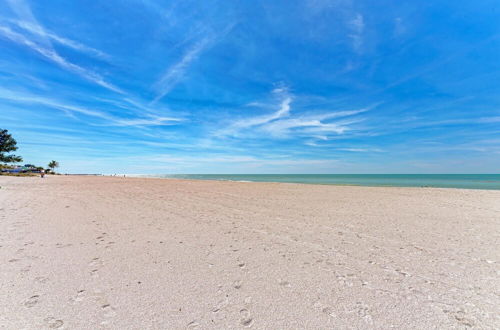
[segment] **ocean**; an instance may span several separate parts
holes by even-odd
[[[452,188],[481,189],[500,190],[500,174],[181,174],[174,175],[158,174],[153,175],[129,175],[139,177],[175,178],[182,179],[211,180],[233,181],[248,182],[273,182],[336,185],[379,186],[408,187],[429,187]]]

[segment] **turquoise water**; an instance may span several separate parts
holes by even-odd
[[[431,187],[454,188],[481,189],[487,189],[500,190],[500,174],[317,174],[282,174],[208,174],[160,175],[140,175],[144,177],[175,178],[184,179],[213,180],[239,181],[262,182],[275,182],[338,185],[382,186],[411,187]]]

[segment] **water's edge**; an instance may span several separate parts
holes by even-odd
[[[302,184],[339,185],[366,186],[397,187],[424,187],[447,188],[476,189],[500,190],[500,174],[324,174],[320,175],[312,174],[308,175],[298,174],[286,174],[281,175],[269,174],[220,174],[178,174],[174,175],[162,174],[152,174],[148,175],[134,174],[129,174],[126,176],[135,177],[168,178],[181,179],[251,182],[297,183]]]

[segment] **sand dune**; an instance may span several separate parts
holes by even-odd
[[[219,329],[223,328],[286,329],[415,329],[500,328],[500,191],[446,189],[319,186],[308,185],[93,177],[50,176],[45,179],[0,177],[0,289],[0,329],[58,329]]]

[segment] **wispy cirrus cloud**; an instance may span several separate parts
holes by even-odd
[[[383,152],[383,150],[378,148],[338,148],[337,150],[352,152],[359,152],[363,153],[370,152]]]
[[[281,101],[280,106],[278,110],[270,114],[261,116],[257,116],[243,119],[235,121],[226,128],[217,130],[218,131],[214,134],[219,137],[224,136],[237,136],[243,131],[250,128],[263,125],[275,120],[288,116],[290,111],[290,104],[292,101],[291,97],[287,96]],[[249,106],[259,106],[261,103],[253,103]]]
[[[202,53],[211,47],[229,33],[237,23],[231,23],[218,34],[213,33],[210,28],[202,26],[201,31],[208,35],[195,42],[187,49],[179,60],[167,68],[156,82],[152,86],[156,94],[152,102],[153,103],[158,101],[164,97],[183,79],[188,68],[199,58]],[[186,38],[190,39],[191,37]]]
[[[228,156],[217,154],[206,154],[198,156],[173,155],[161,155],[132,157],[123,161],[129,161],[133,160],[137,162],[138,168],[143,169],[147,167],[149,169],[163,169],[167,166],[178,171],[185,173],[186,169],[194,169],[194,172],[199,172],[198,167],[214,166],[219,171],[228,168],[233,168],[233,166],[241,166],[248,171],[263,169],[271,171],[276,171],[276,169],[292,169],[311,168],[318,169],[331,168],[339,164],[337,159],[286,158],[268,157],[259,157],[248,155],[234,155]]]
[[[237,120],[225,128],[217,131],[215,135],[220,137],[222,136],[245,137],[258,135],[259,137],[266,136],[277,138],[287,138],[292,136],[299,137],[311,137],[328,134],[342,134],[349,130],[351,125],[359,122],[363,120],[362,118],[347,118],[360,114],[369,110],[369,108],[355,110],[308,114],[302,114],[293,116],[291,112],[291,105],[293,98],[286,89],[280,89],[277,93],[282,94],[282,99],[279,105],[279,109],[272,113],[265,115],[246,118]],[[272,93],[276,93],[275,89]],[[343,120],[336,120],[341,118]]]
[[[314,115],[301,117],[294,119],[290,119],[277,121],[264,125],[261,129],[276,137],[286,137],[291,135],[295,132],[298,136],[308,136],[320,133],[327,133],[342,134],[350,129],[349,125],[362,121],[362,119],[358,119],[344,120],[336,122],[325,122],[326,119],[354,115],[365,111],[367,110],[358,110],[354,111],[340,111],[339,114],[333,113],[329,115],[320,115],[318,116]]]
[[[163,117],[149,116],[145,118],[125,119],[114,119],[114,126],[160,126],[175,125],[184,120],[180,118],[167,117]]]
[[[181,118],[156,116],[148,114],[138,117],[115,117],[106,112],[66,103],[63,101],[40,96],[0,88],[0,99],[6,100],[17,103],[25,103],[36,104],[61,111],[70,116],[81,115],[100,119],[104,122],[100,123],[95,123],[92,125],[99,126],[159,126],[174,125],[184,120]]]
[[[357,53],[361,52],[363,44],[363,34],[365,29],[364,16],[359,13],[357,13],[354,18],[349,21],[349,27],[351,31],[350,35],[349,33],[349,38],[351,39],[353,48]]]
[[[58,42],[62,42],[69,46],[82,48],[82,45],[72,42],[68,39],[61,38],[46,32],[42,26],[36,19],[27,3],[21,0],[16,1],[10,0],[7,2],[23,23],[19,27],[30,32],[32,38],[13,30],[8,26],[0,26],[0,35],[16,44],[27,47],[40,55],[44,58],[66,70],[75,74],[85,79],[112,91],[123,94],[124,93],[121,89],[106,81],[101,75],[69,61],[63,57],[56,51],[52,45],[51,40],[58,39]]]
[[[22,20],[28,23],[34,27],[39,30],[43,30],[43,29],[34,15],[31,10],[30,6],[23,0],[7,0],[8,4],[14,13]],[[38,36],[38,42],[44,45],[45,47],[52,48],[50,41],[46,37]]]
[[[15,43],[29,48],[45,58],[46,59],[58,65],[63,68],[103,87],[118,93],[124,93],[122,90],[112,84],[105,81],[103,77],[96,73],[68,61],[57,53],[55,50],[45,47],[30,40],[21,34],[13,31],[8,27],[4,26],[0,26],[0,34],[11,41]]]
[[[242,120],[238,121],[233,124],[233,128],[237,129],[241,129],[255,126],[267,124],[275,120],[281,119],[281,118],[289,116],[290,112],[290,103],[292,102],[292,98],[287,96],[281,103],[279,109],[275,112],[268,115],[260,116]]]
[[[159,80],[153,86],[157,93],[153,101],[156,102],[162,98],[170,92],[176,84],[180,82],[190,64],[197,59],[200,53],[208,47],[210,39],[206,38],[197,42],[189,48],[178,62],[171,66],[164,72]]]
[[[31,23],[26,21],[16,20],[11,20],[11,22],[20,28],[32,34],[40,37],[49,39],[57,43],[66,47],[71,48],[80,52],[88,54],[88,55],[102,59],[110,59],[111,57],[107,54],[99,50],[85,45],[77,41],[66,38],[58,35],[41,27],[40,25]]]
[[[37,104],[60,110],[68,114],[72,114],[76,113],[98,118],[105,119],[110,119],[112,118],[105,113],[84,108],[62,103],[62,102],[51,99],[44,97],[0,88],[0,99],[2,99],[18,103],[28,103]]]

